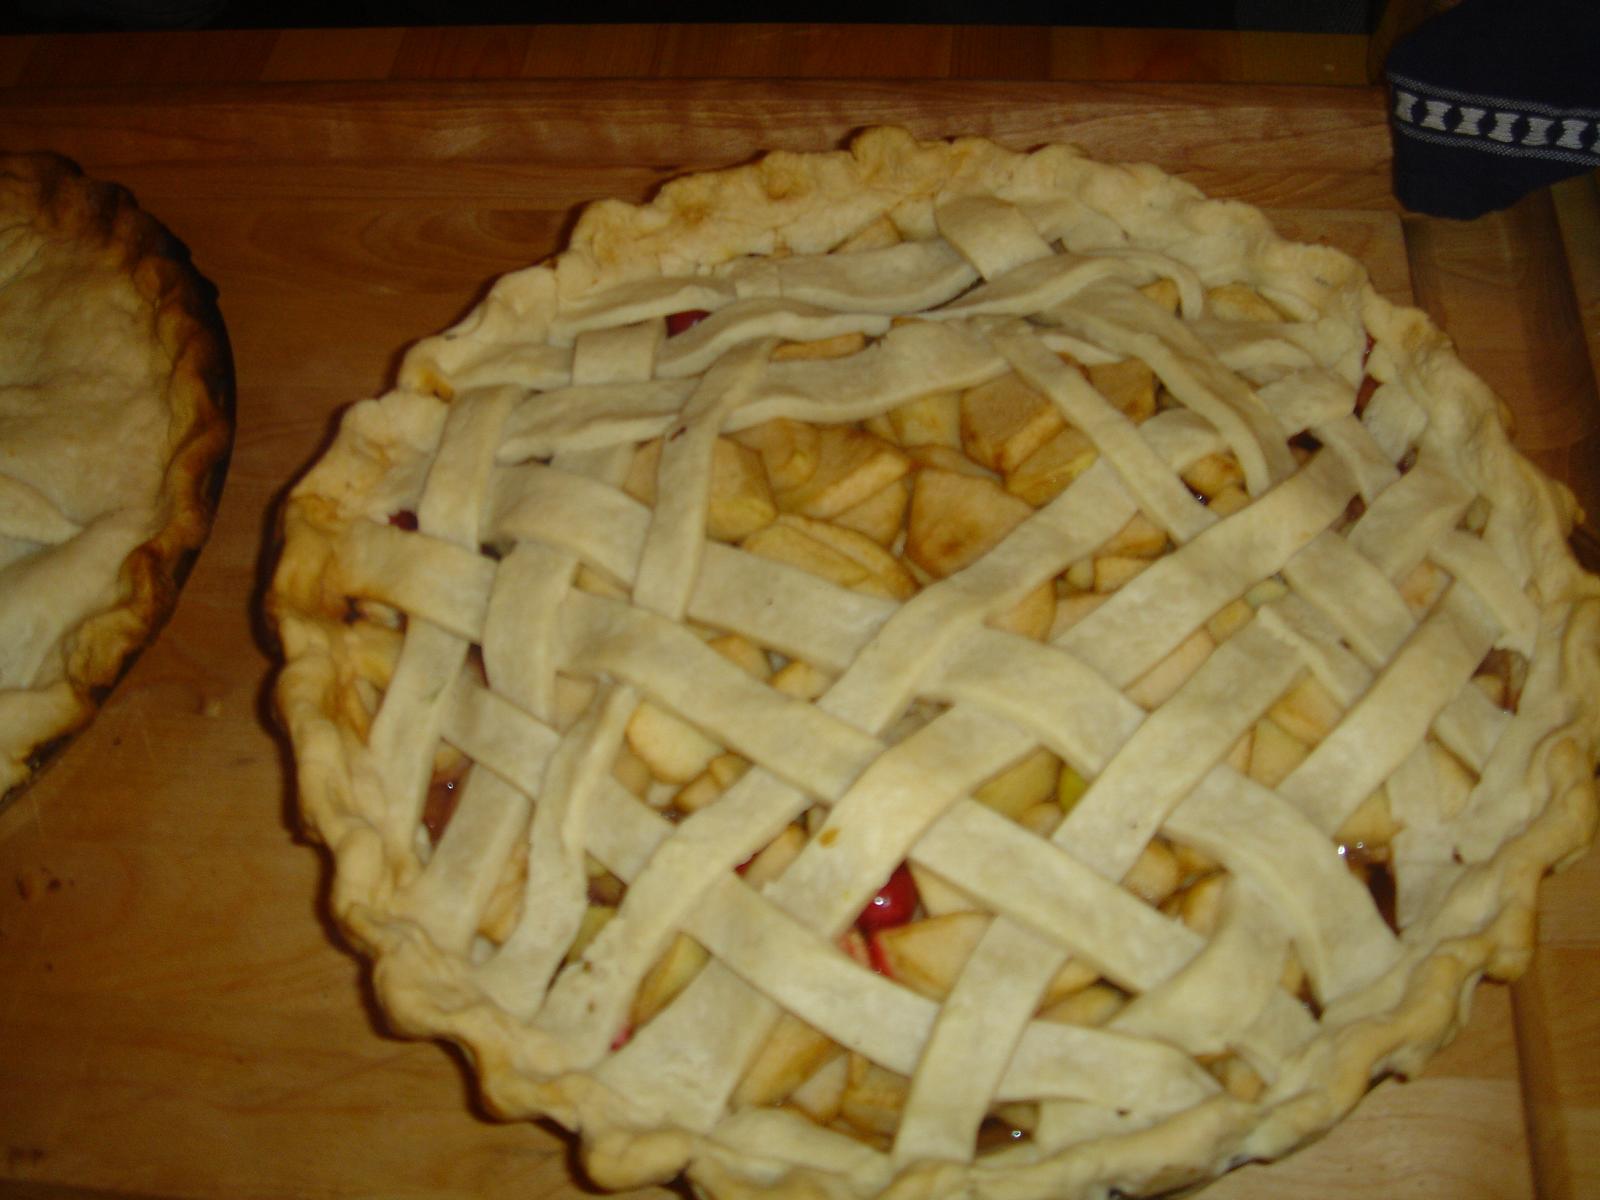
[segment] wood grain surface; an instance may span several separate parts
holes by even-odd
[[[75,86],[236,82],[568,78],[719,78],[978,79],[1363,85],[1368,82],[1368,39],[1358,36],[1239,31],[955,25],[649,24],[193,31],[0,38],[0,86]]]
[[[743,160],[763,147],[824,148],[862,125],[894,120],[925,134],[983,133],[1018,147],[1064,138],[1111,159],[1150,159],[1215,193],[1260,204],[1293,237],[1328,241],[1362,257],[1387,295],[1423,299],[1444,313],[1467,358],[1502,387],[1553,467],[1582,477],[1594,416],[1571,361],[1594,317],[1572,294],[1552,296],[1549,274],[1570,244],[1548,199],[1483,231],[1431,229],[1402,218],[1388,192],[1383,99],[1368,89],[928,80],[684,80],[396,79],[405,39],[380,33],[364,82],[293,82],[332,73],[270,41],[249,83],[140,75],[116,86],[71,87],[35,77],[50,39],[0,49],[0,143],[59,150],[126,184],[191,246],[198,266],[218,284],[238,366],[240,432],[216,527],[172,622],[114,695],[94,725],[0,822],[0,1196],[66,1198],[580,1197],[565,1141],[549,1128],[488,1121],[456,1054],[392,1037],[372,1003],[362,968],[324,920],[325,862],[297,833],[287,754],[264,702],[274,659],[254,608],[271,558],[274,509],[288,483],[315,458],[342,406],[383,388],[401,347],[463,313],[493,277],[556,249],[579,203],[610,194],[636,198],[685,169]],[[1470,1025],[1419,1080],[1383,1084],[1329,1137],[1282,1163],[1240,1169],[1206,1194],[1221,1197],[1593,1198],[1600,1195],[1599,870],[1593,857],[1547,886],[1542,954],[1522,984],[1479,989]],[[1491,252],[1526,266],[1514,279],[1483,265]]]

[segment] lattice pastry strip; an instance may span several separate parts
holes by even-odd
[[[581,1132],[594,1176],[621,1185],[688,1171],[711,1193],[1100,1195],[1165,1189],[1292,1146],[1349,1108],[1373,1073],[1420,1064],[1466,981],[1522,961],[1527,890],[1544,867],[1570,855],[1593,821],[1596,587],[1561,550],[1567,500],[1512,457],[1488,395],[1417,315],[1390,308],[1335,251],[1280,242],[1252,209],[1213,203],[1150,168],[1104,168],[1061,146],[1018,157],[982,141],[925,144],[874,130],[841,155],[787,156],[673,183],[649,206],[595,205],[561,257],[504,279],[464,322],[409,352],[395,394],[354,409],[336,446],[295,491],[273,603],[290,657],[278,695],[298,748],[307,814],[337,855],[336,912],[380,964],[380,994],[405,1027],[468,1044],[499,1110],[553,1115]]]

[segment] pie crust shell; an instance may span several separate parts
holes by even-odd
[[[333,914],[373,965],[378,997],[399,1030],[464,1046],[492,1110],[509,1118],[549,1116],[580,1135],[586,1171],[605,1188],[686,1177],[712,1196],[1085,1197],[1159,1194],[1289,1151],[1332,1126],[1380,1077],[1414,1075],[1463,1023],[1477,981],[1516,977],[1531,954],[1538,880],[1583,852],[1594,831],[1600,586],[1568,553],[1573,499],[1512,449],[1500,404],[1423,315],[1379,297],[1359,264],[1333,248],[1285,242],[1253,207],[1210,199],[1153,167],[1100,164],[1067,145],[1018,154],[981,139],[920,142],[898,129],[869,129],[836,153],[788,154],[669,182],[648,204],[592,203],[555,259],[502,278],[464,321],[408,351],[394,391],[352,407],[331,447],[291,493],[270,605],[286,653],[276,701],[294,745],[304,821],[334,855]],[[822,425],[866,421],[937,389],[973,388],[1013,370],[1094,441],[1098,461],[975,562],[899,601],[849,591],[704,537],[712,440],[782,417]],[[894,867],[906,859],[970,893],[993,919],[947,998],[933,1002],[841,953],[837,938]],[[814,1123],[793,1105],[730,1106],[741,1073],[784,1011],[909,1083],[895,1133],[881,1144]],[[672,822],[614,781],[611,758],[643,697],[758,764],[716,803]],[[1041,647],[993,620],[1141,514],[1166,531],[1171,551]],[[1205,938],[1116,884],[1156,836],[1202,848],[1226,867],[1221,917]],[[1338,722],[1285,779],[1267,787],[1231,766],[1228,749],[1297,679],[1340,698]],[[1049,837],[1021,828],[968,797],[979,784],[1041,743],[1083,772],[1089,787]],[[834,686],[813,705],[774,694],[707,650],[698,625],[730,630],[828,670]],[[1398,900],[1390,915],[1346,868],[1336,832],[1380,789],[1399,830],[1388,849]],[[1078,957],[1115,985],[1123,1006],[1103,1025],[1054,1025],[1034,1013],[1050,968]],[[1063,364],[1063,351],[1081,363],[1143,357],[1177,401],[1137,427]],[[619,1029],[640,979],[682,932],[709,951],[709,964],[642,1030]],[[1220,609],[1248,594],[1267,598],[1157,703],[1135,703],[1140,680]],[[1185,489],[1174,465],[1220,448],[1235,456],[1250,503],[1220,518]],[[736,869],[807,806],[830,810],[784,876],[755,888]],[[586,857],[628,882],[616,918],[563,966],[585,904]],[[973,1138],[992,1101],[1036,1103],[1038,1126],[1015,1144],[978,1153]],[[476,763],[437,846],[422,825],[441,763]],[[663,439],[653,512],[620,490],[634,445]],[[772,346],[858,333],[871,343],[841,360],[768,362]],[[522,854],[515,920],[497,941],[479,931],[507,862]],[[1207,310],[1212,289],[1243,284],[1281,316],[1257,325]],[[1517,699],[1486,703],[1482,663],[1519,662]],[[1231,1090],[1210,1065],[1243,1061],[1260,1086]],[[563,709],[562,679],[589,678],[593,702]],[[1140,289],[1166,278],[1181,311],[1163,313]],[[664,318],[695,309],[713,315],[671,338]],[[1280,982],[1291,947],[1308,982],[1294,995]],[[923,725],[895,726],[911,704],[933,701]]]
[[[118,186],[89,178],[71,161],[49,154],[0,155],[0,803],[16,794],[92,717],[108,693],[169,617],[194,558],[208,535],[230,454],[233,429],[233,371],[228,342],[212,286],[193,269],[187,249]]]

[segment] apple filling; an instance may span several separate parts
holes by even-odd
[[[776,419],[715,439],[706,523],[708,537],[867,595],[900,602],[978,561],[1037,509],[1055,499],[1097,461],[1095,444],[1017,374],[1008,374],[964,391],[927,395],[859,423],[829,427]],[[898,868],[837,944],[854,961],[931,1000],[947,997],[994,916],[957,886],[917,863]],[[892,1143],[910,1082],[786,1014],[748,1066],[732,1100],[737,1105],[782,1105],[879,1147]],[[683,821],[712,806],[752,765],[663,704],[645,698],[632,713],[611,773],[631,794],[671,821]],[[1105,543],[990,621],[997,629],[1033,639],[1056,639],[1174,548],[1165,530],[1138,514]],[[1304,672],[1231,747],[1226,764],[1267,789],[1288,779],[1342,720],[1346,707],[1321,679]],[[1204,937],[1218,925],[1229,873],[1213,855],[1157,834],[1120,882],[1137,898]],[[1083,767],[1039,746],[977,788],[974,799],[1039,837],[1051,837],[1094,781]],[[1393,857],[1405,853],[1406,815],[1381,786],[1337,832],[1334,845],[1392,929],[1403,927],[1407,898],[1395,896]],[[1286,596],[1290,586],[1274,575],[1222,607],[1125,692],[1140,708],[1155,711],[1262,607]],[[791,698],[814,701],[834,683],[829,672],[735,633],[696,628],[708,646],[757,681]],[[1070,960],[1037,1000],[1036,1019],[1085,1026],[1112,1023],[1131,995],[1088,963]],[[616,1040],[619,1045],[665,1010],[709,961],[704,947],[680,932],[645,977]],[[1129,421],[1140,424],[1173,404],[1155,373],[1139,359],[1084,363],[1060,355]],[[1205,454],[1179,472],[1195,501],[1224,516],[1251,504],[1239,461],[1226,451]],[[823,835],[827,808],[814,806],[736,869],[757,890],[778,879],[812,839]],[[467,763],[447,746],[440,751],[417,837],[424,859],[447,833]],[[492,948],[519,924],[528,867],[526,844],[507,859],[477,932]],[[627,884],[590,857],[587,912],[566,956],[574,962],[627,899]],[[1416,766],[1456,807],[1471,802],[1473,768],[1439,738],[1429,739]],[[1493,708],[1514,712],[1527,667],[1519,655],[1495,650],[1478,669],[1477,684]],[[1038,1116],[1033,1104],[999,1104],[980,1133],[980,1150],[998,1150],[1027,1138]],[[1282,321],[1282,314],[1250,288],[1232,284],[1209,293],[1208,310],[1221,319]],[[654,505],[663,443],[659,438],[637,447],[622,490],[644,506]],[[1398,582],[1399,595],[1415,614],[1427,612],[1450,583],[1443,570],[1427,562]],[[1248,1063],[1233,1054],[1201,1062],[1232,1095],[1252,1100],[1265,1084]],[[861,333],[777,347],[773,358],[845,358],[870,344]],[[886,735],[892,743],[929,722],[941,706],[919,700]],[[1283,966],[1282,987],[1315,1009],[1306,972],[1291,952]],[[373,708],[387,678],[381,653],[362,683]],[[581,567],[577,587],[618,595],[617,583]],[[590,693],[570,680],[564,711],[575,717]],[[1163,280],[1145,291],[1175,311],[1177,290]],[[1324,449],[1306,434],[1291,447],[1302,462]],[[705,314],[687,313],[668,321],[669,334],[681,332]],[[385,615],[352,607],[352,620],[385,626]],[[1481,534],[1487,514],[1465,515],[1462,528]],[[391,523],[411,531],[417,520],[402,510]],[[1344,517],[1348,526],[1363,513],[1357,500]]]

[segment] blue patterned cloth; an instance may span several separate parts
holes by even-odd
[[[1429,20],[1395,45],[1386,65],[1394,146],[1394,187],[1399,201],[1413,212],[1469,219],[1507,206],[1529,193],[1572,175],[1600,168],[1600,0],[1464,0],[1454,8]]]

